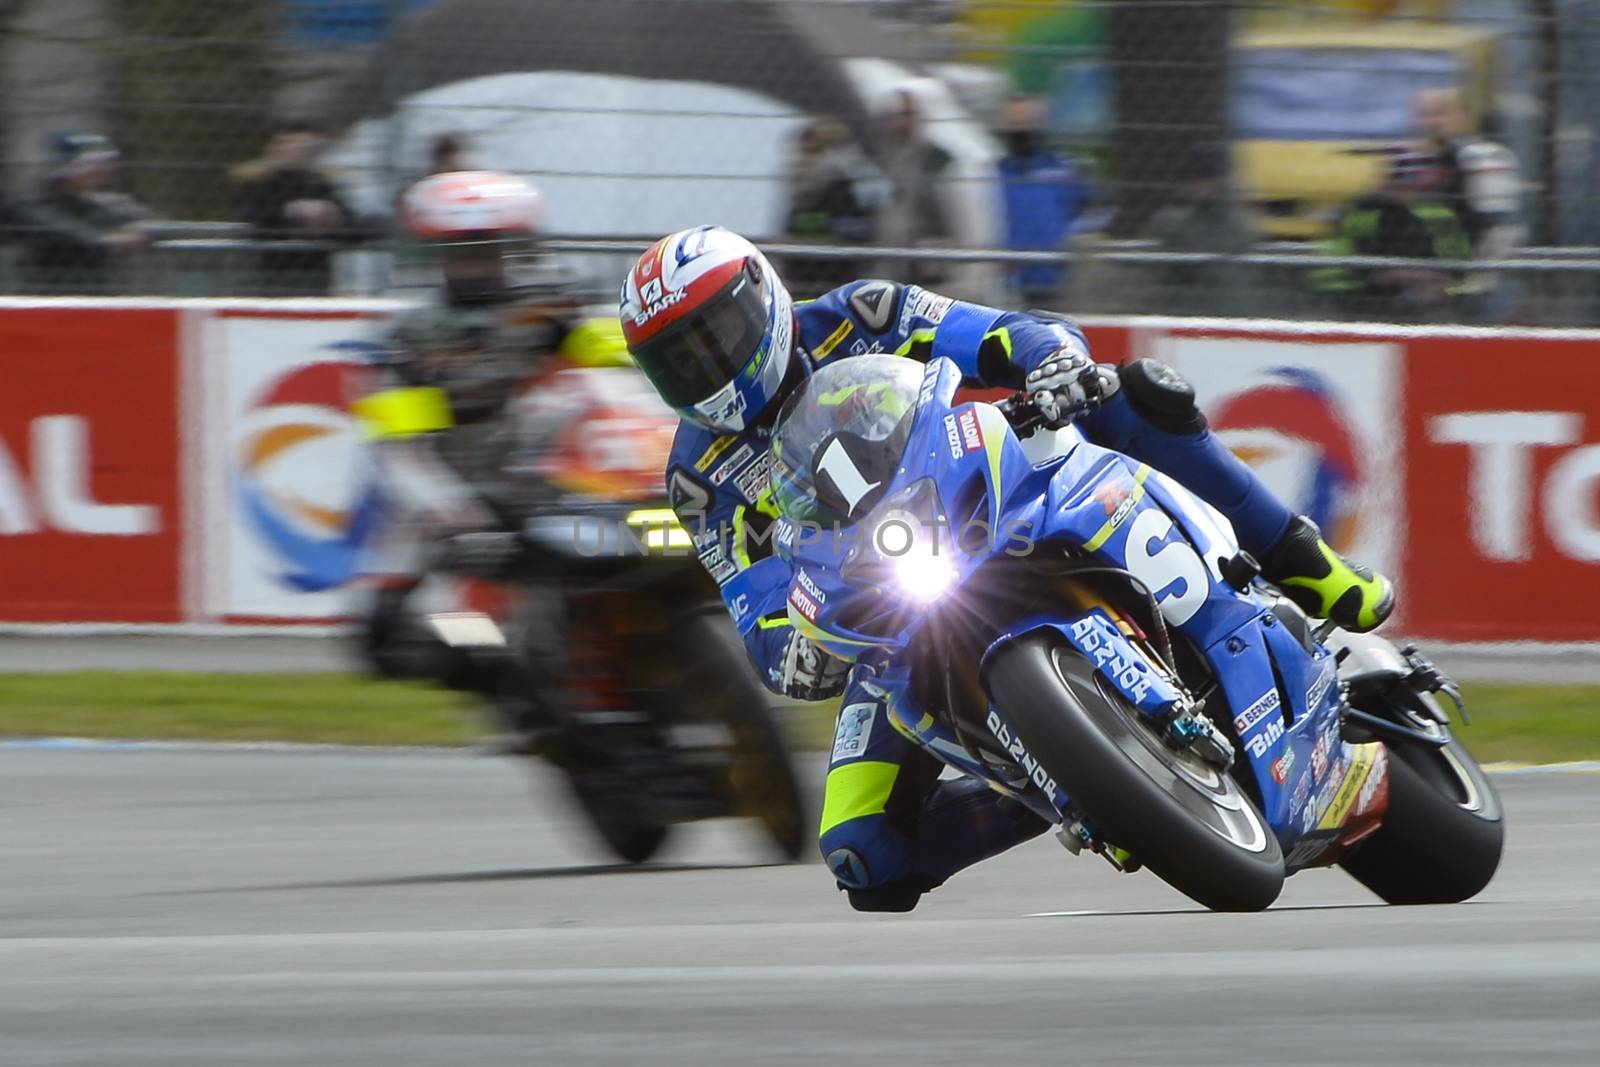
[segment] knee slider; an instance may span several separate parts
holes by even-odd
[[[819,842],[820,850],[828,867],[843,889],[866,889],[903,879],[909,874],[911,862],[911,842],[882,816],[878,815],[852,820],[823,834]]]
[[[913,911],[925,891],[922,887],[910,882],[902,881],[867,889],[848,889],[847,894],[852,908],[858,912],[903,913]]]
[[[1156,428],[1173,434],[1197,434],[1208,428],[1205,417],[1196,404],[1193,386],[1171,367],[1152,359],[1141,359],[1119,368],[1118,376],[1132,406],[1139,415]]]
[[[870,869],[864,857],[853,848],[845,847],[837,847],[826,853],[825,862],[841,886],[848,890],[862,890],[871,885]]]

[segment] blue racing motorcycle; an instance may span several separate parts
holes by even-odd
[[[1058,836],[1072,852],[1095,851],[1126,872],[1144,866],[1200,904],[1219,910],[1257,910],[1272,904],[1290,872],[1336,863],[1391,903],[1455,902],[1479,893],[1496,871],[1504,837],[1499,797],[1476,763],[1453,736],[1439,693],[1463,707],[1450,681],[1413,650],[1319,626],[1262,582],[1222,516],[1175,481],[1066,427],[1040,462],[1030,459],[1020,440],[1040,428],[1041,418],[1023,393],[997,403],[956,403],[959,373],[951,362],[864,355],[822,366],[786,405],[772,442],[776,566],[793,568],[786,588],[788,617],[803,633],[857,666],[858,678],[886,702],[895,728],[953,768],[978,777],[1059,827]]]

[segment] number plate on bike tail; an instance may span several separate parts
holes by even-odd
[[[1124,697],[1146,714],[1160,718],[1166,718],[1180,699],[1177,691],[1126,638],[1103,611],[1097,609],[1068,623],[1055,624],[1078,651],[1095,664],[1097,670],[1113,684]]]

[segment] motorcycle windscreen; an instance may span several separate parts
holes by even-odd
[[[885,493],[893,479],[911,430],[925,368],[919,363],[899,357],[872,355],[837,361],[818,369],[784,406],[772,445],[772,475],[776,503],[784,516],[797,523],[835,523],[846,527],[866,515]]]

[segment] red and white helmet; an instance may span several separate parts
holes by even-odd
[[[743,430],[777,397],[793,360],[794,318],[792,298],[765,257],[751,242],[719,226],[701,226],[672,234],[658,241],[638,260],[622,285],[619,314],[630,353],[665,401],[686,420],[729,434]]]
[[[543,197],[536,188],[515,175],[491,171],[463,171],[435,174],[417,182],[404,193],[401,215],[409,231],[423,241],[457,241],[534,236],[543,220]]]

